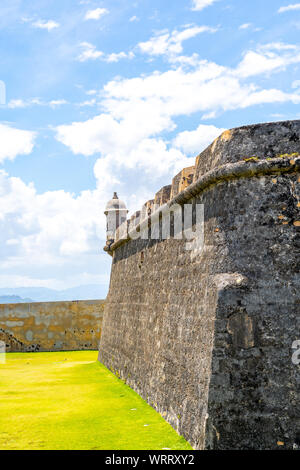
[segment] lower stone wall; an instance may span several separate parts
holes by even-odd
[[[45,302],[14,304],[0,304],[0,341],[5,342],[7,352],[75,350],[94,349],[98,349],[101,332],[104,306],[105,300],[89,300],[85,301],[73,301]]]

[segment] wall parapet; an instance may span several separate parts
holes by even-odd
[[[258,176],[299,171],[300,167],[300,157],[298,153],[284,154],[279,157],[260,159],[257,157],[252,157],[241,160],[235,163],[228,163],[209,171],[176,195],[170,200],[159,207],[155,212],[148,214],[140,221],[140,213],[138,218],[133,215],[131,219],[120,226],[115,233],[115,241],[108,247],[104,247],[104,251],[111,253],[120,246],[136,236],[136,232],[140,232],[151,224],[151,217],[154,218],[165,211],[167,207],[171,207],[176,204],[182,205],[194,197],[208,188],[219,183],[234,179],[245,178],[249,178]]]

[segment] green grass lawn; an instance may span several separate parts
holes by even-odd
[[[35,353],[10,353],[6,355],[6,364],[0,364],[0,450],[8,449],[103,449],[107,450],[170,449],[191,449],[190,445],[167,424],[162,417],[133,391],[97,361],[97,351],[75,351],[69,352]]]

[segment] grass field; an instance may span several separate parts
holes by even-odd
[[[133,391],[97,361],[97,351],[75,351],[71,352],[35,353],[11,353],[6,355],[6,364],[0,364],[0,450],[25,449],[99,449],[112,450],[165,449],[191,449],[190,445],[165,422],[162,417]]]

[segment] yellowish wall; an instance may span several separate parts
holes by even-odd
[[[98,349],[102,324],[104,305],[104,300],[89,300],[87,301],[75,301],[45,302],[14,304],[0,304],[0,341],[6,342],[6,351],[41,351],[64,350]]]

